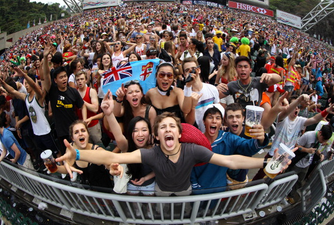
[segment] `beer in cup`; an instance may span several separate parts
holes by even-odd
[[[281,170],[286,166],[291,159],[295,157],[295,153],[290,150],[285,144],[281,143],[280,144],[277,152],[274,153],[274,155],[268,163],[264,169],[265,174],[270,178],[272,178],[276,177]]]
[[[55,173],[57,170],[57,165],[54,158],[52,154],[52,151],[50,150],[47,150],[43,151],[40,155],[40,156],[43,160],[45,165],[51,173]]]
[[[251,136],[249,131],[253,126],[261,123],[262,115],[264,110],[262,107],[256,106],[247,105],[246,108],[246,113],[245,130],[245,135],[249,136],[250,137],[254,137],[252,136]]]

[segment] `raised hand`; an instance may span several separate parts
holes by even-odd
[[[66,152],[63,156],[56,158],[56,162],[64,162],[64,165],[71,178],[73,177],[72,172],[79,172],[75,169],[76,170],[72,170],[75,168],[69,166],[74,164],[76,157],[76,152],[73,146],[69,144],[69,143],[65,138],[64,143],[66,147],[67,147]]]
[[[126,94],[127,89],[123,86],[125,85],[123,83],[120,88],[118,88],[117,92],[116,90],[117,100],[119,101],[123,101]]]
[[[195,92],[192,92],[191,96],[192,100],[192,106],[194,109],[197,105],[200,98],[202,97],[203,93],[199,94]]]
[[[23,77],[24,76],[24,72],[18,67],[15,67],[13,68],[16,73],[19,77]]]
[[[114,103],[113,101],[112,94],[109,89],[108,91],[104,97],[102,103],[101,102],[101,107],[105,115],[108,116],[112,114],[114,109]]]

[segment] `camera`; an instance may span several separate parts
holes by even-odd
[[[191,70],[193,71],[190,71],[188,76],[185,80],[185,83],[187,83],[193,80],[193,76],[192,78],[191,74],[196,74],[196,69],[195,68]]]

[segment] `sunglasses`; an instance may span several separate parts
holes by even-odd
[[[158,77],[161,78],[165,78],[167,76],[168,79],[173,79],[174,77],[173,73],[171,73],[159,72]]]
[[[141,39],[143,37],[136,37],[136,39]]]
[[[134,84],[139,84],[139,80],[130,80],[124,83],[124,87],[126,88],[131,85]]]

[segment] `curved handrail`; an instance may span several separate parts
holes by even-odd
[[[283,174],[279,176],[269,184],[263,183],[257,184],[239,189],[222,192],[206,194],[186,196],[166,197],[132,196],[97,192],[63,184],[49,179],[43,175],[16,166],[10,163],[2,162],[0,165],[0,177],[27,194],[42,201],[67,211],[73,214],[75,213],[87,216],[111,221],[129,223],[142,223],[149,224],[188,223],[192,224],[196,222],[223,219],[247,213],[281,202],[289,191],[297,179],[297,175]],[[333,170],[334,166],[334,161],[325,161],[316,168],[316,173],[320,174],[318,178],[324,180],[320,183],[325,184],[325,177],[328,177]],[[319,201],[319,195],[315,195],[314,201]]]

